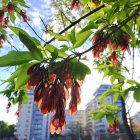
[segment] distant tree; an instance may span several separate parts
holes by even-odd
[[[2,139],[8,136],[7,134],[9,134],[9,131],[8,124],[3,121],[0,121],[0,139]]]
[[[15,129],[15,125],[13,124],[14,125],[9,125],[5,122],[4,121],[0,121],[0,139],[1,139],[7,138],[13,136],[14,131]]]

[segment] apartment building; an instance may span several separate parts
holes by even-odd
[[[86,106],[86,128],[87,134],[91,136],[92,138],[92,140],[98,140],[101,135],[109,133],[108,132],[108,126],[107,128],[108,124],[106,118],[101,119],[103,120],[97,121],[93,120],[90,114],[89,113],[89,112],[94,111],[98,111],[98,106],[102,105],[101,104],[101,103],[98,98],[107,90],[110,90],[111,88],[111,86],[106,84],[102,84],[94,93],[93,95],[94,97]],[[109,103],[113,104],[113,96],[110,96],[106,98],[106,101]],[[116,105],[120,107],[121,107],[121,101],[119,100],[114,104]],[[121,112],[119,114],[121,117]]]
[[[37,106],[34,102],[33,90],[32,90],[28,92],[29,98],[29,99],[27,104],[22,104],[20,110],[20,116],[18,121],[16,130],[15,135],[18,135],[20,138],[20,140],[24,140],[24,138],[27,138],[29,140],[48,140],[50,139],[50,135],[48,127],[49,127],[50,119],[51,114],[47,115],[42,115],[40,111],[39,111]]]
[[[68,110],[65,111],[66,115],[66,119],[67,129],[69,129],[72,134],[76,134],[77,132],[77,130],[78,132],[80,128],[84,128],[85,130],[86,125],[86,121],[85,110],[78,110],[76,115],[72,116],[71,117],[68,113]]]

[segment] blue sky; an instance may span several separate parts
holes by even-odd
[[[39,16],[41,16],[45,23],[47,23],[49,19],[53,18],[53,17],[52,13],[54,12],[49,9],[49,5],[50,1],[48,0],[40,0],[38,3],[38,0],[27,0],[27,4],[28,3],[30,7],[27,12],[27,15],[29,15],[31,19],[31,22],[30,22],[32,26],[37,32],[41,37],[42,33],[42,30],[43,24],[42,24]],[[93,98],[93,93],[102,83],[106,83],[110,84],[108,79],[102,79],[102,75],[101,75],[96,71],[93,69],[92,64],[93,62],[91,61],[87,63],[86,64],[91,67],[92,74],[87,76],[84,83],[82,87],[82,102],[80,106],[77,108],[82,109],[84,109],[86,104]],[[6,108],[7,102],[6,98],[0,95],[0,120],[3,120],[11,124],[16,122],[17,120],[15,115],[14,115],[17,110],[17,106],[13,106],[8,114],[6,112]],[[139,73],[140,67],[136,64],[140,62],[140,59],[139,54],[136,54],[136,60],[135,75],[136,79],[140,82],[140,79],[138,78],[140,75]],[[136,114],[134,113],[140,110],[140,104],[134,103],[134,105],[131,112],[131,116],[132,115]],[[0,72],[2,73],[1,74],[0,79],[5,79],[8,77],[9,73],[4,70]],[[129,60],[126,61],[125,65],[131,68],[132,64],[132,60],[131,57],[129,56],[127,57],[130,57]],[[1,50],[1,55],[2,55],[6,52],[8,51],[6,50],[11,48],[5,48]],[[88,55],[89,59],[93,59],[91,54],[89,51]],[[130,106],[132,102],[133,101],[131,97],[130,98],[128,104]],[[18,41],[16,42],[12,42],[16,45],[21,46]],[[29,31],[29,32],[29,33],[33,35],[35,34],[30,30]],[[30,29],[28,27],[28,26],[25,25],[26,29]],[[4,87],[2,86],[0,88],[1,89]],[[125,74],[128,76],[131,76],[127,74]],[[44,39],[46,39],[45,36]]]

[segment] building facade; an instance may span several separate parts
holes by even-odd
[[[105,117],[101,120],[99,121],[93,120],[93,119],[90,114],[91,111],[98,111],[98,106],[102,105],[101,104],[101,103],[98,98],[106,91],[111,89],[111,86],[109,85],[104,84],[102,85],[97,89],[93,95],[94,97],[86,106],[86,129],[87,133],[92,139],[93,140],[99,140],[102,135],[107,135],[108,133],[108,125],[107,121]],[[113,96],[110,96],[106,98],[106,100],[108,103],[113,104]],[[114,103],[114,104],[118,106],[119,107],[121,107],[121,101],[119,100]],[[121,112],[119,114],[121,117]]]
[[[86,121],[85,110],[78,110],[76,114],[77,115],[71,116],[68,114],[68,110],[65,111],[66,115],[66,119],[67,129],[68,129],[74,134],[78,132],[76,131],[80,128],[78,127],[85,128],[86,124]]]
[[[22,104],[20,110],[20,116],[18,121],[16,130],[15,135],[18,135],[20,138],[20,140],[24,140],[24,138],[27,138],[29,140],[49,140],[50,138],[50,134],[48,130],[49,125],[50,121],[50,114],[48,115],[44,115],[39,111],[37,106],[34,102],[33,90],[32,90],[27,94],[29,95],[29,99],[27,104]]]

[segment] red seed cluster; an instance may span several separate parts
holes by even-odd
[[[109,127],[109,130],[112,135],[116,133],[119,129],[118,128],[117,121],[115,119],[113,124],[109,124],[108,129]]]
[[[108,40],[103,41],[101,40],[104,40],[104,34],[100,33],[98,34],[97,34],[93,37],[92,42],[93,46],[94,45],[98,43],[100,44],[98,44],[96,48],[92,50],[92,55],[93,53],[94,58],[99,58],[105,49],[107,48]],[[102,42],[100,43],[98,42]]]
[[[105,39],[105,35],[103,33],[99,33],[94,36],[92,40],[92,44],[94,45],[98,44],[97,45],[93,50],[92,48],[92,53],[94,58],[100,58],[100,57],[104,51],[107,47],[108,45],[109,47],[112,52],[111,57],[110,55],[110,60],[114,67],[117,67],[118,66],[118,62],[117,58],[120,56],[117,54],[117,50],[119,46],[122,52],[125,52],[127,50],[130,54],[129,42],[130,44],[130,35],[123,31],[121,31],[118,37],[119,38],[115,40],[115,41],[110,38]]]
[[[5,28],[7,28],[8,21],[9,23],[8,17],[4,18],[4,13],[1,9],[0,12],[0,27]]]
[[[100,0],[92,0],[93,7],[96,8],[98,7],[101,2]]]
[[[34,101],[38,106],[39,110],[44,114],[46,114],[50,112],[54,112],[54,114],[51,120],[50,128],[50,132],[53,134],[55,133],[59,134],[61,131],[62,130],[66,128],[65,116],[65,112],[66,102],[69,97],[69,92],[70,90],[71,99],[68,110],[70,115],[75,115],[77,111],[77,106],[80,102],[80,92],[81,94],[80,84],[77,80],[73,79],[70,72],[70,68],[68,65],[61,69],[57,69],[54,73],[50,73],[49,70],[40,64],[35,64],[29,68],[27,73],[30,77],[29,82],[28,80],[27,88],[29,89],[33,87],[35,88],[34,93]]]
[[[2,46],[2,45],[5,40],[5,38],[3,34],[0,34],[0,46]]]
[[[8,3],[7,7],[8,13],[10,13],[14,12],[14,5],[13,5],[10,3]]]
[[[26,10],[21,10],[21,13],[20,13],[22,17],[25,22],[30,21],[30,19],[26,14]]]
[[[8,13],[10,13],[14,12],[14,5],[9,2],[6,6],[2,6],[2,10],[4,11],[8,11]]]
[[[20,111],[19,110],[15,112],[15,114],[17,117],[18,119],[20,115]]]
[[[80,6],[80,1],[78,0],[73,0],[72,4],[71,5],[71,9],[70,7],[71,10],[76,9]]]
[[[7,113],[8,113],[11,106],[11,103],[9,102],[6,107],[7,111]]]
[[[130,35],[125,32],[122,32],[122,33],[119,40],[119,44],[121,47],[121,49],[123,52],[128,51],[130,54],[129,42],[130,44]]]
[[[118,56],[116,52],[114,51],[113,51],[110,57],[110,60],[114,67],[117,67],[118,65],[118,59],[117,61]]]

